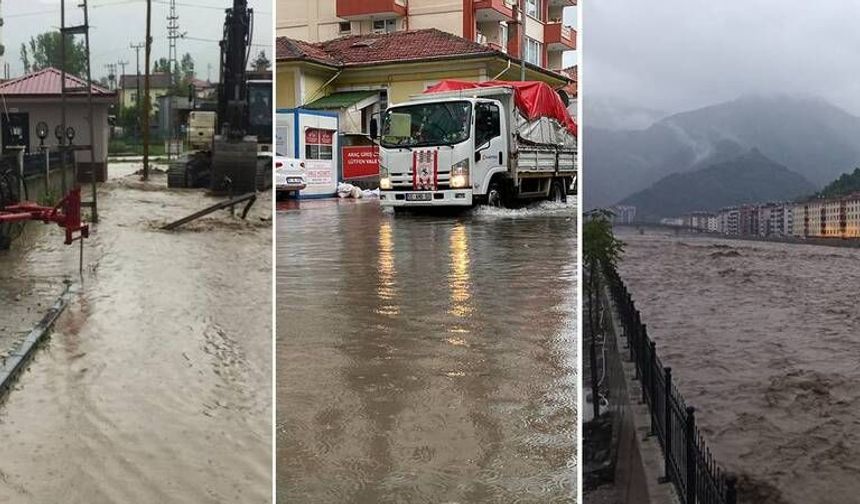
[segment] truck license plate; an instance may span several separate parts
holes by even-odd
[[[432,193],[406,193],[406,201],[431,201]]]

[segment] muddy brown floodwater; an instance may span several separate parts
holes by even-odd
[[[550,205],[519,211],[474,211],[456,216],[395,214],[384,211],[373,201],[309,201],[284,205],[277,215],[277,483],[278,503],[566,503],[575,501],[576,449],[576,208]]]
[[[127,502],[263,503],[271,501],[271,197],[264,194],[245,223],[223,211],[171,233],[157,230],[158,226],[214,203],[199,191],[165,190],[165,175],[155,174],[151,183],[143,184],[128,175],[136,165],[111,164],[112,179],[100,188],[100,218],[86,243],[83,279],[78,274],[78,248],[63,246],[61,232],[55,228],[33,229],[0,258],[4,290],[19,297],[11,337],[28,324],[25,303],[52,300],[59,292],[64,277],[70,277],[77,286],[69,307],[58,321],[50,340],[38,353],[0,409],[0,502],[31,503],[60,502],[122,503]]]
[[[837,504],[856,502],[860,493],[860,307],[857,296],[860,283],[860,251],[854,249],[674,236],[652,231],[642,235],[623,229],[618,236],[628,244],[620,272],[630,289],[664,364],[671,367],[687,403],[697,408],[697,421],[719,461],[741,475],[742,503]]]

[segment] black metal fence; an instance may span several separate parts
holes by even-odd
[[[641,383],[641,400],[649,406],[651,424],[649,433],[658,437],[664,456],[664,481],[674,484],[682,504],[737,504],[737,477],[725,472],[715,461],[696,425],[695,409],[687,404],[673,383],[671,367],[664,367],[656,351],[656,344],[648,337],[646,325],[641,322],[640,315],[627,288],[614,268],[607,267],[604,271],[610,294],[618,311],[632,361],[635,365],[636,379]]]

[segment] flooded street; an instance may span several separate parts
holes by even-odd
[[[860,314],[857,286],[860,282],[860,252],[856,249],[743,241],[668,235],[664,232],[648,231],[642,236],[629,229],[621,229],[618,236],[626,243],[626,253],[620,268],[665,365],[672,366],[680,391],[697,410],[697,422],[720,463],[741,474],[742,502],[808,504],[831,504],[856,502],[860,487]]]
[[[49,341],[41,348],[0,409],[0,502],[31,503],[58,502],[212,502],[271,502],[271,196],[263,195],[244,223],[223,210],[170,233],[156,228],[218,201],[197,191],[166,190],[165,174],[155,174],[146,185],[130,174],[137,165],[111,164],[112,179],[99,188],[99,217],[85,245],[83,277],[78,276],[78,248],[63,246],[61,229],[30,224],[31,231],[0,258],[6,291],[21,298],[12,325],[27,330],[59,292],[65,275],[75,282],[76,290]],[[31,321],[27,320],[27,301],[44,303]]]
[[[536,208],[513,211],[479,209],[456,215],[396,214],[382,210],[375,201],[328,200],[281,203],[277,217],[277,483],[278,503],[567,503],[575,501],[577,413],[576,408],[576,207],[544,204]]]

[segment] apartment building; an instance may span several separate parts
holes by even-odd
[[[709,222],[715,219],[713,213],[701,211],[697,211],[687,215],[684,218],[684,226],[692,230],[707,231],[709,230]]]
[[[718,231],[727,235],[738,235],[740,230],[740,211],[738,207],[727,207],[720,210],[718,214],[719,220]]]
[[[576,49],[576,31],[564,22],[564,9],[578,5],[576,0],[278,0],[276,26],[277,36],[308,42],[321,42],[345,36],[434,28],[456,35],[506,53],[517,59],[524,57],[527,62],[572,77],[563,60],[563,52]],[[521,23],[521,7],[525,10],[525,22]],[[524,47],[521,47],[521,29],[524,29]]]
[[[795,204],[793,208],[793,222],[792,235],[801,238],[809,237],[824,238],[860,238],[860,192],[842,197],[826,199],[817,199]]]
[[[791,216],[793,205],[780,202],[772,202],[757,206],[757,210],[758,236],[764,237],[773,236],[786,236],[790,234],[790,228]]]
[[[614,214],[613,221],[618,224],[630,224],[636,221],[636,207],[627,205],[617,205],[611,208],[611,209]]]

